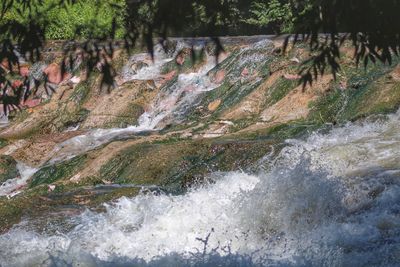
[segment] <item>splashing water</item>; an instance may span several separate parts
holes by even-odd
[[[0,261],[7,266],[27,266],[31,265],[52,266],[56,264],[72,265],[77,264],[112,266],[135,264],[154,266],[160,264],[210,266],[327,266],[399,266],[400,262],[400,137],[400,112],[373,122],[351,123],[326,133],[314,133],[306,140],[287,140],[288,144],[273,161],[269,171],[263,171],[254,175],[239,173],[214,174],[210,183],[178,196],[143,193],[133,198],[121,198],[115,203],[106,205],[106,213],[85,212],[82,216],[72,218],[77,227],[64,234],[39,234],[20,225],[0,237]]]
[[[206,62],[197,72],[185,73],[179,75],[176,82],[169,86],[164,87],[156,100],[153,104],[150,112],[143,115],[153,119],[156,125],[163,121],[164,124],[168,123],[162,120],[166,120],[170,123],[176,122],[185,115],[186,110],[192,107],[200,94],[211,91],[218,87],[218,84],[215,84],[208,75],[209,71],[213,69],[216,65],[215,62],[215,58],[207,55]]]
[[[17,169],[20,175],[14,179],[10,179],[6,181],[2,184],[0,186],[0,196],[5,196],[12,197],[20,193],[20,189],[24,187],[29,179],[30,178],[34,175],[37,170],[38,169],[32,168],[20,162],[18,162],[17,165]]]

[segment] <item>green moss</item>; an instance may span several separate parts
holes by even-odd
[[[22,216],[23,211],[21,203],[20,203],[0,197],[0,233],[2,233],[9,229],[12,225],[18,223],[20,220]]]
[[[197,140],[175,140],[171,139],[164,143],[141,144],[135,145],[121,152],[110,161],[103,166],[100,171],[102,179],[118,183],[153,185],[161,186],[171,192],[181,192],[195,181],[204,179],[208,174],[219,171],[233,171],[250,167],[259,159],[271,150],[270,140]]]
[[[27,110],[15,110],[11,112],[10,112],[9,116],[9,120],[13,122],[18,123],[23,121],[28,118],[29,114]]]
[[[339,119],[338,116],[343,109],[344,105],[346,105],[346,101],[348,98],[347,92],[342,91],[338,89],[322,97],[316,102],[311,104],[311,112],[309,118],[311,121],[315,121],[321,123],[332,122],[336,123]]]
[[[393,112],[400,106],[400,83],[391,81],[387,75],[394,67],[377,63],[376,65],[371,65],[366,69],[360,69],[353,66],[346,66],[342,74],[347,80],[347,88],[343,89],[339,89],[339,83],[333,85],[332,90],[327,94],[322,96],[310,105],[311,109],[309,117],[310,120],[321,123],[337,123],[355,119],[373,114]]]
[[[298,82],[293,80],[289,80],[284,78],[279,78],[274,84],[271,88],[269,88],[267,96],[265,103],[265,107],[272,106],[286,96],[290,91],[298,86]]]
[[[8,145],[8,141],[4,139],[0,138],[0,148],[2,148]]]
[[[81,155],[83,156],[78,156],[70,160],[60,163],[49,166],[44,167],[34,174],[29,184],[29,187],[32,188],[42,184],[50,184],[56,181],[69,178],[75,174],[77,170],[84,165],[87,159],[87,155]]]
[[[16,178],[19,174],[17,167],[17,163],[11,156],[5,155],[0,155],[0,184],[6,181],[6,180]]]
[[[117,127],[122,128],[132,125],[137,125],[138,123],[138,118],[144,113],[144,109],[142,106],[135,104],[130,104],[124,112],[120,112],[122,113],[117,117],[111,121],[102,126],[104,128],[113,128]]]
[[[222,137],[219,139],[233,139],[231,138],[246,140],[269,140],[275,143],[280,143],[287,139],[301,138],[305,136],[311,132],[316,130],[322,127],[321,124],[314,123],[308,120],[299,120],[286,123],[282,124],[249,132],[245,131],[240,133],[235,133],[230,136]]]
[[[92,86],[92,81],[93,77],[91,77],[92,79],[90,79],[87,81],[82,82],[78,84],[69,98],[70,101],[74,101],[75,103],[80,104],[84,103],[84,102],[89,94],[91,86]]]

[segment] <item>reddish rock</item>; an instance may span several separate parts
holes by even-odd
[[[176,59],[176,63],[179,65],[183,65],[185,61],[185,59],[183,55],[181,54],[177,56]]]
[[[246,66],[242,71],[241,74],[242,77],[246,77],[249,75],[249,71]]]
[[[25,101],[23,104],[23,106],[30,108],[37,106],[41,103],[41,100],[39,99],[32,99]]]
[[[70,74],[66,73],[65,72],[63,76],[61,72],[61,67],[57,64],[55,63],[53,63],[51,64],[45,68],[44,72],[47,76],[48,82],[56,84],[60,84],[63,81],[69,78],[70,78]]]
[[[215,74],[214,81],[214,82],[218,84],[222,83],[224,79],[226,74],[225,70],[220,70]]]
[[[9,62],[7,58],[4,58],[0,63],[0,68],[1,66],[4,70],[9,71],[10,71],[10,66]]]
[[[176,71],[172,71],[168,73],[161,76],[161,83],[160,81],[161,85],[162,85],[174,78],[175,74],[176,76]]]
[[[28,66],[21,66],[19,70],[20,75],[24,77],[27,77],[29,75],[30,71]]]

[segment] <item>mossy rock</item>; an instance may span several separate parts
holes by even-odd
[[[311,109],[309,120],[323,123],[340,123],[346,121],[351,121],[374,114],[394,112],[400,107],[400,83],[389,79],[387,74],[393,69],[393,66],[389,66],[378,63],[367,67],[367,69],[360,69],[355,67],[347,66],[344,71],[347,79],[347,88],[341,90],[337,82],[328,94],[322,96],[310,105]]]
[[[207,175],[213,172],[224,171],[233,171],[250,167],[267,153],[270,151],[270,140],[222,140],[218,141],[186,140],[188,141],[171,139],[167,141],[134,145],[122,151],[102,167],[100,171],[101,178],[115,183],[119,183],[163,186],[173,192],[179,192],[195,181],[200,179],[204,179]]]
[[[8,145],[8,141],[5,139],[0,138],[0,148],[2,148]]]
[[[69,98],[69,100],[74,102],[78,104],[82,104],[86,99],[86,98],[89,94],[93,81],[93,79],[96,79],[96,77],[92,77],[87,81],[85,81],[78,84]]]
[[[17,167],[17,163],[11,156],[5,155],[0,155],[0,184],[10,179],[16,178],[19,174]]]
[[[102,127],[103,128],[115,128],[117,127],[122,128],[127,127],[133,125],[137,125],[139,117],[145,112],[144,108],[142,106],[135,104],[130,104],[125,111],[117,116],[113,117],[110,121],[105,123]]]
[[[59,180],[63,180],[72,177],[76,172],[78,170],[84,165],[87,159],[87,155],[81,155],[67,161],[48,166],[42,168],[34,174],[29,183],[29,187],[32,188],[42,184],[50,184],[55,182]]]
[[[0,198],[0,233],[2,233],[9,229],[11,226],[19,222],[22,216],[23,210],[20,205],[21,204],[17,202],[13,199],[9,200],[5,198]]]
[[[286,78],[281,77],[276,81],[268,91],[264,106],[265,108],[273,105],[278,102],[282,99],[292,90],[297,87],[298,87],[298,81],[285,79]]]

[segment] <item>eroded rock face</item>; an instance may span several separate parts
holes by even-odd
[[[261,120],[264,122],[268,122],[274,124],[279,124],[300,119],[303,119],[307,117],[310,111],[309,104],[315,100],[329,88],[329,84],[333,81],[333,75],[327,75],[322,77],[311,87],[305,88],[303,89],[301,85],[296,88],[288,93],[284,98],[265,110],[261,114]]]
[[[70,132],[47,134],[41,135],[37,137],[29,139],[23,144],[15,149],[11,154],[16,160],[23,162],[29,166],[34,167],[39,167],[46,163],[47,161],[51,159],[54,154],[54,150],[56,145],[76,136],[85,133],[81,131],[70,131]]]
[[[157,94],[156,86],[153,83],[145,81],[140,81],[136,82],[132,82],[126,83],[120,88],[114,90],[109,94],[103,96],[97,99],[96,104],[84,122],[81,127],[82,129],[103,128],[124,127],[137,124],[137,120],[144,111],[146,107]]]

